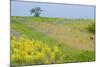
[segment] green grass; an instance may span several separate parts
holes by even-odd
[[[14,36],[19,39],[20,37],[24,37],[30,40],[34,39],[35,40],[39,40],[44,43],[48,45],[50,49],[51,48],[54,48],[52,47],[57,46],[61,49],[61,53],[62,52],[64,56],[63,57],[63,61],[60,63],[69,62],[79,62],[90,61],[94,61],[95,59],[94,45],[94,41],[89,38],[91,36],[93,36],[93,34],[87,32],[86,28],[88,25],[89,24],[94,20],[90,19],[71,19],[55,18],[39,17],[18,17],[12,16],[11,19],[11,36]],[[15,61],[11,63],[13,65],[14,63],[19,64],[15,62],[17,61]],[[29,60],[28,60],[29,62],[31,61]],[[32,64],[31,62],[30,66]],[[17,48],[12,48],[15,49]],[[12,58],[11,60],[13,60]],[[25,62],[24,64],[26,64]],[[12,43],[11,44],[12,46]]]
[[[44,36],[46,35],[40,32],[38,32],[33,29],[29,28],[26,26],[20,23],[15,24],[17,23],[12,23],[12,26],[11,26],[13,30],[17,30],[15,31],[20,32],[21,36],[22,36],[32,39],[33,38],[34,39],[43,41],[45,43],[49,44],[50,47],[52,45],[53,47],[53,44],[57,44],[56,40],[54,40],[54,39],[47,36]]]

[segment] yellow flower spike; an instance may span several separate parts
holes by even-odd
[[[24,64],[36,64],[40,63],[44,64],[55,63],[56,60],[57,62],[56,55],[57,54],[59,54],[58,59],[61,54],[61,51],[59,47],[57,46],[52,47],[54,48],[49,47],[48,44],[43,43],[41,40],[30,39],[22,37],[20,37],[17,41],[16,37],[14,38],[12,38],[11,42],[11,46],[12,48],[11,49],[12,53],[11,51],[12,54],[11,59],[12,57],[11,62],[11,63],[15,63],[19,64],[17,60],[16,59],[20,59],[21,61],[20,62]],[[14,57],[15,59],[13,59]]]

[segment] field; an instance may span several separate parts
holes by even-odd
[[[95,44],[94,46],[95,41],[94,34],[87,31],[87,26],[92,23],[94,23],[94,20],[92,19],[75,19],[71,18],[65,19],[61,18],[57,18],[39,17],[28,17],[12,16],[11,19],[11,65],[27,65],[48,64],[61,63],[78,62],[83,62],[94,61],[95,59],[95,49],[94,51]]]

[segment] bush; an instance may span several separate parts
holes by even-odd
[[[89,24],[86,28],[88,32],[95,34],[95,23],[91,23],[93,24]]]

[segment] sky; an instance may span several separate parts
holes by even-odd
[[[41,14],[42,17],[48,17],[63,18],[93,18],[94,20],[95,16],[95,6],[89,6],[83,5],[85,6],[81,5],[77,5],[65,4],[61,4],[47,3],[33,2],[29,2],[15,1],[11,1],[11,16],[32,16],[30,13],[30,11],[32,8],[39,7],[43,10]]]

